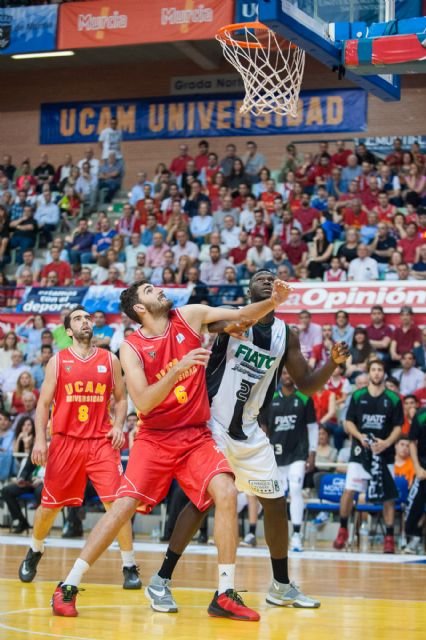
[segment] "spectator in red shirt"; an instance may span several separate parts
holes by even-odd
[[[349,156],[353,154],[353,151],[349,150],[350,149],[345,149],[345,142],[341,140],[337,140],[335,144],[336,144],[336,149],[335,153],[331,156],[331,161],[334,166],[344,167],[347,166],[347,160]]]
[[[324,153],[320,156],[319,163],[313,167],[309,173],[309,179],[314,181],[314,186],[317,185],[324,184],[331,176],[332,168],[332,164],[328,153]],[[312,193],[312,189],[308,190]]]
[[[416,222],[410,222],[406,228],[406,237],[399,240],[397,246],[397,250],[401,252],[403,257],[404,262],[412,265],[416,260],[416,249],[425,243],[425,240],[418,235],[418,228]]]
[[[256,236],[261,236],[263,239],[266,246],[270,239],[272,231],[272,224],[268,212],[261,209],[255,209],[254,211],[255,225],[250,232],[250,235],[252,242]]]
[[[378,198],[380,203],[372,210],[377,213],[379,222],[386,222],[392,225],[394,217],[397,211],[397,208],[389,202],[388,194],[385,192],[380,192]]]
[[[371,315],[371,324],[366,327],[368,338],[372,347],[379,357],[386,362],[390,362],[389,349],[393,335],[393,330],[385,322],[385,317],[383,307],[379,305],[376,305],[371,308],[370,317]]]
[[[412,352],[414,348],[421,345],[421,330],[414,324],[413,317],[413,309],[409,306],[403,306],[400,311],[400,326],[395,329],[392,341],[390,347],[390,354],[393,361],[397,363],[401,361],[403,353]]]
[[[377,176],[373,175],[368,178],[368,186],[361,194],[361,199],[363,204],[369,211],[379,204],[379,200],[380,190],[378,183]]]
[[[239,234],[239,243],[238,247],[231,249],[228,255],[228,259],[230,263],[234,265],[237,269],[237,275],[238,279],[246,277],[246,266],[247,254],[249,247],[248,241],[249,235],[246,230],[241,230]]]
[[[209,144],[207,140],[201,140],[198,144],[198,148],[199,152],[195,159],[195,167],[198,172],[207,167],[209,158]]]
[[[108,267],[108,278],[100,284],[104,285],[108,285],[112,286],[116,288],[126,288],[127,286],[119,277],[119,270],[113,266]]]
[[[352,200],[350,207],[344,209],[343,215],[343,219],[345,228],[353,227],[358,230],[363,226],[366,226],[368,222],[367,212],[363,206],[360,199],[356,198]]]
[[[186,167],[188,160],[193,160],[193,158],[189,155],[188,150],[188,145],[184,144],[179,144],[179,155],[173,159],[170,165],[169,169],[174,175],[176,177],[180,176],[186,169]]]
[[[58,277],[58,286],[67,286],[71,283],[72,273],[70,265],[66,262],[60,260],[60,249],[53,246],[50,250],[50,254],[53,260],[48,264],[44,266],[41,272],[41,286],[46,286],[47,275],[52,272],[56,273]]]
[[[280,193],[276,191],[276,185],[275,180],[270,178],[266,182],[266,191],[262,192],[260,196],[260,204],[264,207],[266,211],[270,214],[274,211],[274,204],[275,198],[280,197]]]
[[[393,143],[393,150],[385,159],[385,163],[393,168],[397,169],[402,163],[403,151],[401,138],[396,138]]]
[[[222,171],[218,161],[218,155],[214,152],[210,152],[208,155],[207,165],[203,167],[200,171],[200,178],[204,184],[210,187],[214,183],[214,179],[217,174]]]
[[[306,243],[302,239],[300,230],[294,227],[291,231],[290,242],[283,245],[284,252],[294,268],[301,266],[306,266],[308,258],[308,247]]]
[[[316,229],[319,223],[320,215],[319,211],[310,206],[310,197],[308,193],[303,193],[301,199],[301,207],[295,211],[294,214],[295,219],[302,225],[303,238],[306,242],[312,240]]]
[[[309,364],[313,369],[322,367],[326,363],[330,357],[331,350],[333,346],[334,342],[332,338],[332,324],[324,324],[322,327],[322,342],[313,346],[311,355],[309,359]]]
[[[374,175],[373,171],[373,167],[368,161],[363,161],[361,165],[362,172],[359,177],[358,182],[359,190],[362,192],[368,191],[370,183],[369,182],[370,178]]]
[[[75,279],[74,284],[75,286],[80,287],[86,287],[90,286],[94,284],[94,281],[92,277],[92,273],[90,268],[88,267],[83,267],[80,272],[78,278]]]
[[[422,408],[426,406],[426,372],[425,374],[423,387],[415,391],[413,394],[416,398],[419,403],[419,407]]]

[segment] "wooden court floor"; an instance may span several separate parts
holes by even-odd
[[[268,558],[246,555],[238,559],[237,588],[248,592],[243,595],[247,603],[257,609],[261,615],[260,623],[236,622],[209,618],[206,613],[216,582],[216,559],[214,555],[190,554],[182,559],[174,578],[174,592],[180,611],[176,614],[159,614],[151,610],[142,591],[123,591],[121,587],[121,565],[118,551],[107,551],[86,576],[85,591],[78,596],[79,617],[73,620],[51,616],[50,598],[57,581],[65,575],[80,550],[71,548],[48,547],[40,564],[37,577],[32,584],[24,585],[16,578],[18,565],[26,553],[26,547],[12,544],[1,544],[0,552],[0,640],[19,640],[60,638],[74,640],[168,639],[175,640],[284,640],[426,640],[426,564],[352,562],[343,560],[291,558],[291,576],[307,593],[321,597],[322,605],[317,611],[272,607],[265,603],[264,596],[271,577]],[[136,554],[144,585],[158,568],[163,553],[144,551]]]

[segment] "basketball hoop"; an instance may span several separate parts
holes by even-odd
[[[222,47],[225,58],[234,66],[241,75],[244,83],[245,95],[240,111],[243,114],[251,113],[256,116],[274,113],[296,117],[298,101],[303,75],[305,59],[305,51],[290,42],[278,39],[277,34],[258,21],[224,26],[217,32],[216,37]]]

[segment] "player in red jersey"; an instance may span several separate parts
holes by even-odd
[[[286,283],[276,280],[270,298],[239,309],[212,308],[205,305],[188,305],[173,311],[162,290],[145,281],[137,282],[121,294],[122,310],[142,327],[123,342],[120,353],[129,393],[139,413],[139,427],[117,498],[110,511],[103,516],[90,535],[80,556],[67,578],[56,591],[53,598],[53,610],[56,615],[76,616],[75,602],[79,584],[84,573],[110,544],[120,527],[132,517],[136,510],[147,513],[166,496],[174,477],[200,511],[207,510],[213,501],[216,505],[215,526],[215,541],[218,549],[219,571],[219,587],[209,607],[209,615],[240,620],[259,621],[259,614],[246,607],[234,588],[234,575],[237,538],[236,490],[229,465],[216,445],[206,424],[210,414],[204,371],[211,353],[201,347],[200,334],[203,326],[218,320],[255,322],[284,301],[291,291]],[[156,584],[150,583],[151,592],[145,592],[152,602],[156,594],[163,597],[170,592],[168,581],[159,577]],[[173,565],[178,559],[171,556],[168,561]]]
[[[89,313],[79,305],[65,316],[64,326],[73,343],[71,347],[60,351],[48,362],[35,417],[36,438],[31,458],[36,465],[46,465],[46,470],[41,504],[35,514],[33,534],[29,550],[19,569],[19,576],[22,582],[31,582],[36,575],[37,567],[44,550],[44,540],[48,534],[59,511],[65,506],[80,506],[83,500],[87,479],[91,480],[106,510],[114,499],[121,480],[122,471],[119,450],[124,441],[123,426],[127,411],[127,397],[119,360],[107,350],[92,347],[93,322]],[[131,525],[128,521],[117,534],[122,556],[124,580],[123,589],[138,589],[142,586],[134,558]],[[51,405],[52,409],[50,428],[52,438],[49,450],[47,446],[46,433]],[[114,419],[110,414],[110,396],[114,397]]]

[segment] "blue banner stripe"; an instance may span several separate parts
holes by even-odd
[[[0,54],[7,55],[18,53],[24,53],[50,51],[55,50],[56,46],[56,38],[58,5],[50,5],[48,6],[20,7],[21,8],[0,9]]]
[[[103,128],[107,127],[112,115],[117,116],[125,140],[136,140],[222,136],[327,133],[365,131],[367,123],[367,94],[361,89],[305,91],[300,94],[299,113],[296,119],[273,114],[263,116],[241,115],[240,110],[243,97],[239,95],[225,96],[211,95],[167,97],[160,98],[48,104],[41,104],[40,144],[59,144],[95,142]]]

